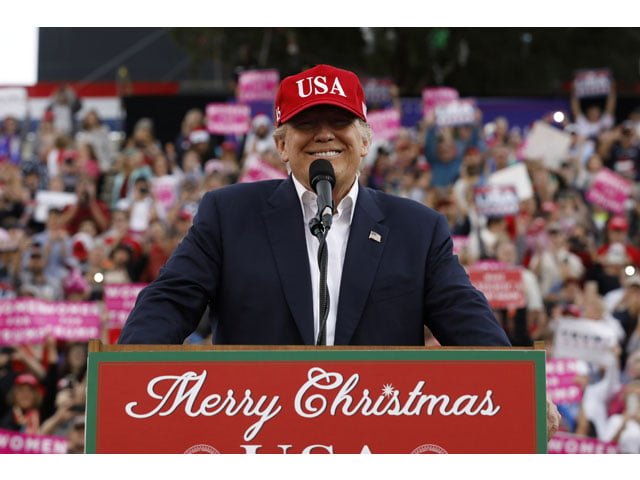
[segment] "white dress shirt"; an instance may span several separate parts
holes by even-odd
[[[334,345],[339,295],[343,266],[350,229],[351,222],[358,193],[358,178],[346,196],[342,199],[333,216],[331,228],[326,238],[328,254],[327,269],[327,285],[330,301],[330,305],[326,327],[326,345]],[[292,175],[295,187],[300,201],[303,214],[305,235],[311,276],[314,322],[314,339],[318,337],[320,319],[319,306],[319,280],[320,274],[317,259],[317,254],[319,243],[318,239],[312,235],[308,226],[310,220],[316,215],[317,207],[316,203],[317,195],[313,192],[308,190]]]

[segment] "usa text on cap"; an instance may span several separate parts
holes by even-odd
[[[317,65],[317,66],[282,80],[275,101],[275,110],[276,126],[286,122],[301,111],[316,105],[334,105],[346,109],[365,121],[367,110],[363,88],[357,76],[352,72],[327,65]]]

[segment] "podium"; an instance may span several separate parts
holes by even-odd
[[[343,454],[476,453],[546,453],[545,351],[538,345],[533,348],[366,347],[105,345],[93,339],[89,346],[85,453],[141,453],[286,454],[315,453]]]

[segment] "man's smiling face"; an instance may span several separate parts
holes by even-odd
[[[289,163],[293,175],[307,188],[311,190],[308,176],[310,164],[317,158],[324,158],[332,164],[336,177],[336,184],[333,190],[333,195],[336,206],[347,193],[355,181],[361,160],[368,153],[369,145],[363,138],[357,124],[357,117],[345,109],[329,105],[319,105],[307,109],[296,115],[286,123],[287,127],[284,138],[276,141],[277,148],[283,161]]]

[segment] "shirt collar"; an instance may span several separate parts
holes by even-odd
[[[293,180],[303,213],[304,219],[306,224],[315,215],[317,195],[312,191],[306,189],[297,179],[293,173],[291,175]],[[343,198],[338,206],[337,211],[341,216],[346,213],[348,216],[348,223],[350,224],[355,210],[355,206],[359,190],[359,171],[351,188],[345,197]]]

